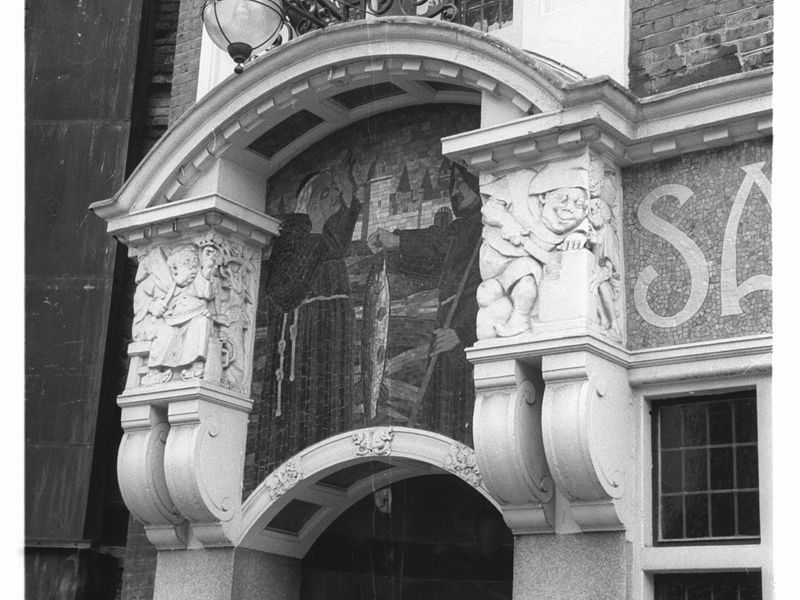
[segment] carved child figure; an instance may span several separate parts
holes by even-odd
[[[174,249],[166,260],[173,282],[172,289],[162,298],[154,298],[148,308],[148,312],[158,319],[158,326],[151,346],[147,365],[150,370],[148,377],[152,382],[159,381],[163,383],[170,380],[174,369],[181,369],[181,377],[188,380],[203,375],[212,323],[209,303],[215,296],[214,276],[218,265],[218,252],[213,244],[201,246],[199,254],[196,245],[184,244]]]
[[[591,195],[587,214],[591,229],[588,245],[595,257],[596,264],[591,283],[591,290],[597,294],[597,315],[600,326],[616,339],[621,339],[621,329],[617,315],[617,301],[619,297],[620,274],[619,270],[621,258],[616,219],[613,208],[616,204],[616,196],[615,173],[603,170],[602,163],[598,162],[593,164],[590,188]]]
[[[478,339],[512,336],[529,331],[543,271],[543,265],[554,262],[553,251],[582,249],[587,243],[590,225],[587,219],[588,196],[583,169],[548,166],[531,179],[531,171],[520,171],[486,184],[481,188],[486,197],[483,209],[484,241],[480,256],[481,274],[484,280],[478,291],[479,311],[477,325]]]

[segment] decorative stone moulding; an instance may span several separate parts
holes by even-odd
[[[253,405],[250,396],[255,313],[261,259],[277,229],[277,221],[215,192],[114,218],[109,223],[109,231],[130,248],[130,254],[138,259],[129,371],[125,390],[119,398],[124,434],[118,457],[118,473],[123,497],[132,514],[144,524],[149,540],[159,548],[230,545],[241,502],[241,485],[248,413]]]

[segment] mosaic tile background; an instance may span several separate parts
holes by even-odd
[[[772,291],[758,290],[744,297],[739,302],[743,311],[740,315],[721,316],[720,274],[723,240],[733,201],[745,177],[742,166],[764,161],[763,173],[771,180],[771,137],[721,149],[692,153],[671,159],[623,170],[624,200],[624,233],[627,295],[628,343],[631,349],[663,346],[767,333],[772,331]],[[690,272],[680,254],[668,241],[646,230],[637,218],[637,211],[648,193],[664,184],[681,184],[691,189],[695,194],[681,206],[675,198],[665,196],[654,203],[653,212],[676,227],[693,241],[703,253],[710,275],[709,290],[699,311],[686,322],[675,327],[661,328],[646,322],[638,312],[633,302],[635,281],[647,265],[652,265],[660,275],[650,286],[647,297],[652,310],[661,316],[672,316],[683,308],[690,294]],[[771,212],[769,204],[758,186],[753,186],[745,204],[736,236],[737,280],[738,285],[753,275],[772,274],[771,233]]]

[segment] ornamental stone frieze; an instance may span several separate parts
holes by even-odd
[[[149,539],[158,549],[229,545],[240,511],[244,448],[248,415],[252,406],[250,397],[256,297],[262,256],[277,228],[275,221],[254,210],[215,194],[146,209],[110,220],[109,228],[138,261],[128,376],[125,391],[119,396],[124,434],[118,458],[119,483],[125,501],[132,514],[144,524]]]

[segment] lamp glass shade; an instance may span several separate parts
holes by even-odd
[[[277,36],[283,24],[283,8],[281,0],[208,0],[204,6],[202,16],[209,36],[214,43],[226,51],[231,43],[246,44],[255,50],[272,42]]]

